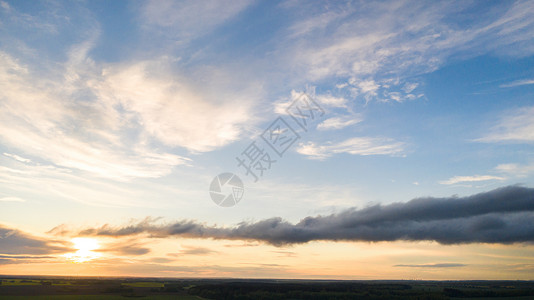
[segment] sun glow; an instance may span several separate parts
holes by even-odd
[[[79,263],[86,262],[92,260],[101,256],[101,254],[93,251],[99,249],[100,247],[98,240],[90,238],[74,238],[70,241],[73,243],[73,247],[78,250],[73,253],[64,254],[66,258],[74,262]]]

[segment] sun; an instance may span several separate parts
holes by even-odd
[[[92,260],[101,256],[101,254],[93,251],[99,249],[100,247],[98,240],[91,238],[75,238],[71,239],[73,246],[77,251],[73,253],[64,254],[66,258],[74,262],[79,263],[86,262]]]

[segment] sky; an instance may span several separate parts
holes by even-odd
[[[341,279],[534,279],[534,1],[125,1],[0,1],[0,275],[29,275]]]

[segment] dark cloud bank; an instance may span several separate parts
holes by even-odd
[[[99,228],[84,229],[78,235],[113,236],[117,237],[143,234],[155,238],[174,236],[180,237],[262,241],[276,246],[303,243],[317,240],[336,241],[370,241],[370,242],[403,240],[408,241],[434,241],[443,244],[480,243],[497,243],[506,244],[520,242],[534,242],[534,189],[517,186],[509,186],[466,197],[428,198],[417,198],[405,203],[395,203],[387,205],[377,205],[361,209],[349,209],[339,213],[326,216],[307,217],[294,225],[280,218],[272,218],[256,222],[242,222],[233,227],[224,227],[212,226],[189,220],[183,220],[168,224],[155,224],[154,220],[148,219],[136,224],[120,227],[105,225]]]
[[[22,254],[37,255],[61,253],[74,250],[64,245],[64,242],[60,241],[56,241],[30,235],[15,229],[8,228],[0,224],[0,254],[11,254],[18,255]],[[11,257],[0,255],[0,259],[11,259],[14,257]]]

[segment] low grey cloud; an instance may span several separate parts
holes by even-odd
[[[437,198],[431,197],[417,198],[404,203],[380,204],[360,209],[352,208],[332,215],[307,217],[295,224],[277,217],[254,222],[242,222],[232,227],[212,226],[192,220],[182,220],[166,224],[156,224],[150,219],[146,219],[139,223],[121,227],[106,225],[96,228],[87,228],[76,234],[91,236],[109,236],[118,237],[140,235],[156,238],[173,237],[203,238],[254,241],[260,241],[277,246],[305,243],[318,240],[337,241],[366,241],[370,242],[391,241],[434,241],[443,244],[482,243],[505,244],[527,242],[534,242],[534,188],[515,186],[509,186],[465,197],[451,197]]]
[[[27,255],[39,255],[70,252],[74,250],[64,245],[64,242],[51,240],[30,235],[15,229],[6,227],[0,224],[0,254]],[[11,257],[8,259],[13,259],[16,257]]]
[[[135,255],[142,255],[146,254],[150,252],[150,249],[145,247],[140,246],[136,244],[127,244],[129,245],[117,246],[108,247],[104,249],[93,250],[96,252],[110,252],[121,255],[128,255],[126,256]]]
[[[184,249],[177,253],[172,253],[168,254],[168,255],[177,257],[185,255],[207,255],[211,254],[218,253],[218,252],[208,248],[204,247],[184,246],[183,247]]]
[[[37,256],[27,255],[0,255],[0,265],[14,264],[35,263],[41,263],[44,261],[48,261],[56,259],[52,256],[41,256],[35,255]]]

